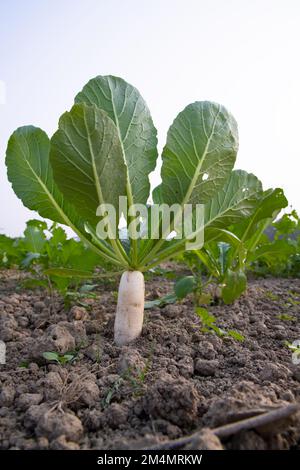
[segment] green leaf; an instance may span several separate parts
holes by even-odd
[[[185,276],[177,281],[174,287],[174,290],[176,295],[178,299],[182,299],[186,297],[189,294],[193,292],[196,286],[196,282],[194,276]]]
[[[84,219],[96,224],[100,219],[96,215],[98,205],[107,203],[112,204],[117,211],[119,204],[119,195],[126,195],[126,168],[117,129],[112,120],[102,111],[95,106],[88,106],[84,104],[75,104],[70,111],[63,114],[59,122],[59,130],[52,136],[51,143],[50,158],[53,169],[55,180],[65,197],[74,204],[74,206]]]
[[[257,248],[253,252],[248,254],[248,262],[253,262],[261,258],[270,263],[276,263],[279,259],[284,258],[291,255],[295,253],[296,251],[295,247],[287,241],[283,239],[279,239],[281,240],[276,240],[272,243],[265,244]]]
[[[158,299],[147,301],[145,301],[144,308],[145,309],[150,309],[154,307],[163,307],[166,305],[175,303],[177,301],[177,297],[174,292],[170,294],[166,295]]]
[[[196,307],[195,312],[196,310],[196,315],[200,318],[204,326],[208,327],[212,327],[215,323],[216,322],[216,318],[212,315],[209,312],[206,308],[200,307]]]
[[[46,360],[59,362],[59,357],[58,353],[54,352],[44,352],[42,355]]]
[[[75,98],[75,103],[80,103],[93,104],[107,113],[107,114],[114,122],[117,128],[119,137],[122,145],[122,149],[127,166],[129,178],[128,195],[130,201],[132,195],[133,203],[146,203],[149,195],[150,185],[148,176],[155,168],[157,156],[157,132],[155,128],[148,108],[139,91],[121,78],[110,76],[97,76],[88,82],[80,93]]]
[[[23,268],[27,268],[31,265],[33,261],[38,260],[40,260],[41,255],[39,254],[41,253],[36,253],[28,252],[23,260],[21,261],[20,266]]]
[[[225,273],[227,265],[228,257],[228,252],[230,249],[230,244],[224,242],[220,242],[218,243],[219,255],[218,261],[220,268],[220,273],[223,274]]]
[[[80,287],[79,292],[83,294],[88,293],[95,289],[97,286],[97,284],[85,284]]]
[[[73,269],[63,268],[50,268],[43,271],[45,275],[62,277],[69,278],[87,279],[98,278],[107,278],[117,275],[121,274],[123,272],[112,272],[100,274],[96,274],[92,272]]]
[[[155,192],[155,197],[160,196],[164,203],[171,205],[175,203],[183,204],[190,203],[207,203],[216,192],[222,188],[232,169],[235,161],[238,147],[238,135],[236,122],[224,107],[215,103],[206,102],[196,102],[187,106],[176,118],[168,131],[167,142],[163,150],[162,157],[163,162],[161,172],[162,182],[159,188]]]
[[[242,293],[246,290],[247,282],[247,278],[245,274],[242,270],[235,271],[228,269],[224,278],[224,282],[225,286],[222,289],[222,298],[225,304],[229,304],[238,298],[239,298]]]
[[[45,132],[38,128],[31,126],[25,126],[17,129],[12,135],[9,140],[6,155],[6,162],[8,174],[8,178],[16,194],[27,208],[37,211],[41,216],[71,226],[77,223],[80,224],[73,208],[68,204],[54,182],[52,170],[49,161],[50,142],[48,137]]]
[[[161,185],[160,185],[156,187],[155,187],[152,192],[152,197],[154,205],[155,204],[160,204],[164,201],[162,201],[161,190]]]
[[[61,277],[72,278],[91,279],[93,276],[93,272],[83,271],[74,269],[62,268],[50,268],[45,270],[44,269],[44,274],[50,276],[56,276]]]
[[[214,198],[205,205],[205,242],[216,233],[216,228],[222,229],[234,224],[250,216],[253,212],[262,194],[262,187],[261,183],[255,175],[241,170],[232,171],[228,180],[223,188],[216,194]]]
[[[29,252],[41,254],[44,250],[45,245],[46,241],[46,237],[43,231],[37,227],[32,225],[27,225],[27,227],[24,232],[24,248]]]
[[[60,227],[55,227],[51,229],[51,240],[50,238],[49,243],[53,249],[53,247],[60,248],[67,240],[66,232]]]
[[[45,279],[26,278],[21,282],[21,286],[24,288],[29,289],[35,289],[40,287],[47,288],[48,286],[48,281]]]
[[[243,342],[245,339],[245,337],[241,334],[235,330],[228,330],[227,332],[228,336],[229,336],[240,342]]]
[[[237,236],[246,240],[254,235],[255,239],[255,233],[258,223],[266,219],[270,219],[270,222],[277,216],[281,209],[287,206],[288,202],[281,188],[272,189],[272,188],[263,192],[252,211],[249,218],[245,220],[233,227],[233,231]],[[235,224],[239,221],[234,221],[231,223]]]
[[[44,231],[48,229],[47,223],[45,221],[36,219],[32,219],[26,222],[27,227],[34,227],[42,231]]]
[[[63,364],[70,362],[74,360],[76,356],[73,354],[65,354],[62,356],[60,356],[59,361],[60,361],[62,365]]]

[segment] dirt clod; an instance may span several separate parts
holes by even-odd
[[[68,440],[76,442],[80,439],[83,433],[83,429],[81,421],[74,415],[69,413],[62,413],[58,411],[51,411],[45,413],[39,418],[35,432],[37,436],[46,436],[49,440],[55,439],[63,435]]]
[[[160,381],[156,382],[151,386],[147,390],[144,397],[144,411],[150,416],[154,418],[163,418],[177,425],[190,425],[194,424],[197,418],[197,406],[200,398],[195,389],[185,378],[175,379],[170,375],[166,374]]]
[[[197,359],[195,363],[195,372],[200,375],[205,376],[211,376],[215,375],[217,369],[220,363],[216,360],[211,360]]]

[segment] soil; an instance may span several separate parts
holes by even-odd
[[[279,406],[300,402],[300,366],[293,365],[291,352],[285,343],[300,339],[300,279],[267,279],[250,281],[247,293],[232,305],[215,305],[209,307],[209,312],[215,316],[217,325],[224,330],[236,330],[246,338],[241,342],[229,336],[218,337],[214,332],[203,332],[201,321],[195,313],[192,296],[179,303],[146,311],[143,335],[130,346],[119,348],[113,344],[113,320],[116,303],[116,286],[108,283],[99,287],[96,298],[89,298],[65,309],[63,299],[57,294],[41,290],[30,290],[20,287],[25,273],[11,270],[0,272],[0,339],[5,342],[7,363],[0,366],[0,449],[143,449],[202,430],[199,448],[218,449],[279,449],[298,448],[300,440],[300,418],[298,413],[283,426],[272,426],[262,432],[251,430],[241,432],[221,441],[208,430],[238,420],[257,410],[269,411]],[[172,280],[155,277],[146,282],[147,299],[152,299],[170,292],[172,288]],[[43,353],[48,352],[71,353],[76,357],[72,362],[61,365],[44,360]]]

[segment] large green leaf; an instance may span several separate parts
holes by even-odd
[[[148,108],[139,91],[121,78],[110,76],[97,76],[88,82],[80,93],[75,98],[76,103],[94,104],[101,109],[106,112],[116,125],[121,142],[124,156],[127,165],[130,185],[128,183],[127,192],[129,199],[132,197],[134,203],[146,203],[149,195],[150,186],[148,176],[155,168],[157,156],[157,132],[155,128]]]
[[[223,106],[210,102],[196,102],[187,106],[176,118],[168,131],[167,142],[163,150],[162,157],[163,162],[161,172],[162,182],[159,190],[156,190],[156,196],[160,193],[160,199],[166,204],[206,203],[223,186],[233,167],[238,147],[238,135],[236,122],[232,116]]]
[[[53,169],[55,181],[66,198],[73,203],[75,207],[85,220],[94,224],[99,220],[96,215],[97,208],[100,204],[107,203],[112,204],[117,211],[119,204],[119,195],[126,195],[126,167],[119,138],[117,129],[113,121],[101,110],[94,105],[90,106],[83,103],[74,105],[70,112],[63,113],[59,122],[59,130],[52,136],[51,143],[50,158]]]
[[[268,263],[276,263],[276,261],[296,253],[296,247],[287,241],[283,239],[279,239],[274,241],[273,243],[268,243],[258,247],[256,250],[249,254],[248,258],[248,262],[253,262],[259,259],[263,259]]]
[[[279,214],[280,210],[286,207],[288,203],[283,191],[281,188],[277,188],[273,189],[272,188],[263,192],[257,203],[251,213],[249,218],[237,224],[238,221],[232,222],[232,223],[236,224],[232,229],[237,236],[246,240],[251,237],[255,235],[258,225],[261,221],[269,219],[270,223]]]
[[[49,162],[49,156],[50,144],[49,139],[45,132],[40,129],[33,126],[25,126],[17,129],[12,135],[9,140],[6,155],[6,162],[8,174],[8,178],[16,194],[27,208],[37,211],[41,216],[70,226],[81,225],[77,217],[73,208],[65,201],[63,196],[54,182],[51,166]]]
[[[222,229],[234,224],[250,216],[255,208],[262,193],[262,184],[255,175],[246,172],[242,170],[234,170],[223,188],[216,194],[214,198],[205,205],[205,235],[209,234],[216,228]]]
[[[205,205],[204,216],[204,243],[208,242],[212,240],[229,241],[231,244],[231,239],[236,238],[235,235],[223,229],[229,226],[248,217],[252,212],[262,194],[262,186],[260,181],[253,175],[241,170],[233,170],[224,187],[216,194],[214,198]],[[168,256],[174,252],[176,255],[176,250],[183,249],[186,240],[174,240],[165,242],[161,248],[159,253]],[[235,243],[240,243],[237,238]]]

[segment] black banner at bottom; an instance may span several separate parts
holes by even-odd
[[[237,468],[241,469],[241,465],[255,465],[279,468],[293,463],[297,455],[297,451],[192,451],[137,451],[133,450],[117,451],[88,451],[19,451],[16,450],[12,451],[0,451],[0,462],[3,468],[4,462],[22,469],[28,465],[31,469],[40,468],[43,464],[51,467],[58,464],[77,467],[79,465],[84,465],[84,468],[109,468],[109,466],[116,466],[122,469],[132,469],[151,466],[161,466],[165,468],[177,466],[208,468],[213,468],[216,466],[225,466],[230,465],[230,469]]]

